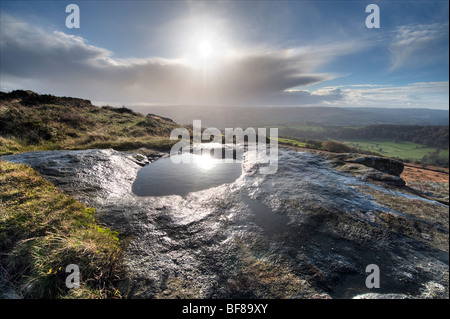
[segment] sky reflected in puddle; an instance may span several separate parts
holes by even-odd
[[[241,176],[242,172],[242,167],[240,163],[225,163],[225,159],[216,158],[206,155],[201,156],[188,153],[184,153],[170,157],[160,159],[140,169],[134,182],[132,188],[133,193],[138,196],[158,196],[179,195],[184,196],[191,192],[201,191],[210,188],[219,186],[226,183],[231,183]]]

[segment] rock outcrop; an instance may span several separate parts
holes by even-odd
[[[350,163],[354,163],[361,164],[365,166],[370,167],[387,174],[396,176],[400,176],[404,169],[404,164],[398,161],[386,158],[369,156],[367,157],[360,157],[349,161]]]
[[[183,196],[139,197],[132,193],[133,180],[144,161],[141,157],[111,150],[70,151],[32,152],[2,157],[5,160],[29,164],[62,189],[88,205],[95,207],[99,221],[119,232],[126,249],[127,276],[121,288],[122,294],[130,298],[344,298],[401,297],[430,298],[429,287],[439,287],[439,297],[448,298],[448,206],[407,193],[386,187],[332,168],[337,165],[318,155],[280,150],[277,174],[260,176],[257,164],[247,163],[243,175],[234,182]],[[381,274],[380,289],[370,289],[365,286],[366,268],[370,264],[378,264]],[[396,177],[361,164],[341,161],[346,165],[355,165],[390,176]]]
[[[404,186],[406,183],[400,176],[404,168],[404,164],[398,161],[387,158],[370,156],[362,156],[359,154],[343,153],[345,154],[328,154],[324,156],[330,160],[335,168],[342,172],[353,174],[363,180],[367,181],[380,182],[395,186]]]

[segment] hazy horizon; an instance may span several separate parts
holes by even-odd
[[[272,107],[268,106],[226,107],[217,106],[213,108],[206,106],[144,106],[124,106],[145,115],[153,114],[171,119],[177,123],[185,125],[192,124],[193,120],[201,120],[204,127],[216,127],[222,129],[226,127],[246,127],[277,126],[285,124],[302,123],[308,122],[328,126],[362,126],[376,124],[434,125],[449,126],[449,114],[447,110],[387,108],[349,108],[321,106],[317,107]]]

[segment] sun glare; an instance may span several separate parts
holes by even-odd
[[[187,65],[199,69],[203,71],[207,70],[210,72],[220,65],[220,63],[226,59],[229,53],[230,47],[229,42],[226,38],[224,33],[216,30],[213,26],[207,30],[204,26],[200,27],[196,26],[199,29],[186,31],[190,33],[184,39],[182,45],[183,55]]]
[[[205,154],[202,154],[204,155],[196,156],[194,161],[199,168],[204,170],[208,170],[214,167],[215,163],[215,162],[214,158],[209,155]]]
[[[223,44],[219,42],[208,39],[198,39],[190,44],[191,49],[186,51],[189,53],[186,57],[189,65],[195,67],[200,68],[204,70],[205,68],[209,70],[217,66],[218,62],[224,58]]]
[[[210,42],[205,40],[201,42],[198,47],[198,52],[201,57],[206,59],[212,55],[212,46]]]

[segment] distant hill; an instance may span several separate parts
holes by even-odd
[[[92,105],[89,100],[67,97],[58,97],[50,95],[40,95],[31,91],[18,90],[10,93],[0,92],[0,155],[33,150],[67,149],[112,148],[119,150],[137,149],[141,147],[154,148],[169,148],[174,142],[169,139],[170,134],[173,129],[180,126],[170,119],[152,114],[144,115],[127,108],[116,108],[108,106],[99,107]]]
[[[449,125],[449,110],[440,110],[428,109],[424,108],[420,109],[408,108],[409,109],[397,108],[387,108],[383,109],[377,108],[347,108],[347,110],[355,110],[364,112],[369,113],[378,114],[382,114],[384,117],[391,118],[394,123],[371,123],[374,124],[393,124],[416,125]]]
[[[153,113],[168,117],[181,124],[192,124],[193,120],[201,119],[203,127],[216,127],[222,129],[226,127],[256,127],[310,122],[330,126],[364,126],[376,124],[434,125],[449,125],[449,112],[442,110],[420,109],[393,109],[318,107],[218,107],[196,106],[128,106],[134,110],[143,113]]]

